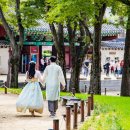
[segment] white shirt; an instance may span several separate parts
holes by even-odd
[[[55,63],[50,63],[52,64],[48,65],[44,71],[43,76],[43,83],[46,83],[46,99],[52,101],[58,100],[60,92],[60,82],[64,87],[65,85],[65,81],[64,77],[63,72],[60,66]]]

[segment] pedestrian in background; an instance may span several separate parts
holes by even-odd
[[[123,73],[124,61],[123,59],[120,63],[120,74],[124,74]]]
[[[115,64],[113,60],[111,60],[110,65],[111,74],[114,74],[115,70],[114,72],[114,68]]]
[[[87,77],[89,73],[89,60],[85,60],[83,65],[84,69],[84,76],[86,76]]]
[[[116,77],[119,77],[120,73],[120,68],[119,59],[115,64],[116,71],[115,74]]]
[[[105,65],[106,65],[106,76],[109,76],[110,64],[108,61]]]

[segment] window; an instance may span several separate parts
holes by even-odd
[[[106,57],[106,62],[109,62],[110,61],[110,57]]]
[[[119,61],[119,57],[115,57],[115,60],[116,62]]]

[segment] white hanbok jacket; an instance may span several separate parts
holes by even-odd
[[[44,71],[43,76],[43,83],[46,84],[46,99],[50,101],[54,101],[59,99],[60,93],[60,82],[64,87],[65,85],[65,81],[64,77],[63,72],[60,66],[55,63],[50,63],[52,64],[48,65]]]

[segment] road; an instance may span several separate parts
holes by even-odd
[[[102,80],[101,83],[101,90],[103,95],[105,91],[105,87],[107,91],[107,95],[115,95],[115,96],[120,94],[121,84],[121,80]],[[90,82],[91,81],[82,80],[80,82],[80,90],[81,92],[85,92],[85,86],[87,86],[86,92],[87,91],[89,90]],[[68,79],[68,83],[69,85],[69,81]]]
[[[109,77],[112,79],[110,79],[104,75],[101,75],[101,89],[103,93],[106,87],[107,91],[112,92],[118,92],[118,93],[120,92],[121,84],[121,79],[116,79],[116,77],[112,75]],[[85,84],[87,87],[87,91],[88,89],[90,85],[89,86],[90,81],[90,77],[87,78],[82,75],[80,75],[80,80],[81,78],[80,83],[80,91],[84,91],[85,89]],[[19,82],[24,82],[25,80],[25,74],[19,74]],[[2,80],[6,81],[6,75],[0,75],[0,80]],[[70,83],[69,82],[70,74],[67,74],[68,82],[68,84]],[[104,79],[107,78],[109,79]],[[68,85],[66,85],[68,86],[70,85]]]
[[[110,91],[120,91],[121,85],[121,80],[102,80],[101,83],[101,88],[103,92],[105,88]],[[83,80],[81,81],[80,82],[80,89],[84,89],[85,87],[86,84],[88,88],[90,85],[89,86],[90,82],[91,81],[87,81]]]

